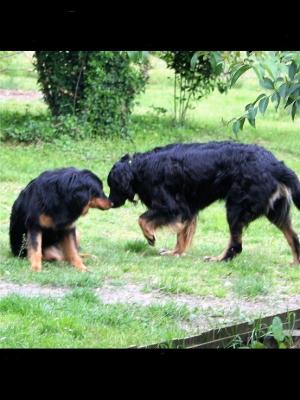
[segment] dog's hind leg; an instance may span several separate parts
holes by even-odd
[[[176,246],[174,250],[161,250],[160,253],[162,255],[173,255],[178,256],[185,255],[185,252],[191,244],[196,228],[196,221],[197,223],[196,217],[195,217],[190,220],[185,222],[186,223],[176,223],[172,226],[177,232],[177,241]]]
[[[229,206],[227,203],[227,220],[229,225],[230,233],[230,237],[228,245],[225,249],[220,255],[216,256],[210,256],[204,257],[204,261],[229,261],[242,252],[242,236],[243,228],[250,223],[249,222],[255,218],[247,212],[242,208],[233,204]]]
[[[285,225],[280,228],[282,231],[288,243],[291,248],[293,256],[293,264],[300,264],[300,248],[299,239],[295,231],[293,230],[291,220],[287,221]]]
[[[42,232],[39,230],[32,230],[32,229],[28,231],[28,251],[27,249],[28,258],[31,264],[31,270],[36,272],[40,272],[42,269]]]
[[[238,231],[232,232],[231,233],[229,242],[226,248],[220,255],[216,256],[210,256],[204,257],[205,262],[206,261],[228,261],[232,259],[237,255],[242,252],[242,230]]]
[[[296,233],[293,229],[291,220],[289,212],[290,206],[288,201],[283,198],[279,198],[273,206],[268,212],[267,217],[271,223],[273,223],[277,228],[281,230],[285,237],[292,251],[293,257],[293,264],[300,264],[300,248],[299,239]]]

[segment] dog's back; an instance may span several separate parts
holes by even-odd
[[[236,143],[231,141],[196,143],[177,143],[157,148],[144,153],[137,153],[133,160],[134,164],[141,174],[145,182],[145,175],[148,184],[160,180],[172,181],[183,186],[182,180],[189,185],[206,185],[210,183],[215,189],[219,188],[220,196],[225,197],[230,186],[234,183],[238,182],[245,187],[250,183],[263,186],[267,195],[274,191],[276,185],[280,183],[287,186],[291,190],[295,204],[300,210],[300,194],[299,181],[295,173],[280,161],[269,151],[258,145]],[[221,185],[225,185],[222,190]]]

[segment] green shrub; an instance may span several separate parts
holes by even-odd
[[[145,74],[144,61],[133,64],[129,58],[127,52],[111,51],[54,51],[50,52],[44,51],[37,51],[35,55],[35,66],[39,76],[38,81],[44,94],[44,98],[50,109],[53,116],[74,115],[79,118],[78,124],[83,123],[88,127],[87,132],[91,132],[95,135],[109,135],[113,134],[124,135],[128,134],[128,122],[134,103],[134,97],[144,89],[147,79],[147,74]]]
[[[127,135],[128,120],[134,104],[134,98],[144,88],[146,81],[140,68],[132,65],[128,56],[125,52],[101,51],[103,52],[94,52],[89,61],[87,79],[85,93],[84,111],[87,115],[87,119],[98,133],[107,135],[114,134]]]
[[[88,61],[91,52],[75,51],[35,51],[34,64],[38,74],[38,82],[43,93],[45,102],[47,103],[53,116],[75,113],[80,110],[81,102],[84,97],[85,78]]]

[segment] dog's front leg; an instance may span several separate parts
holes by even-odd
[[[78,270],[82,272],[88,271],[86,267],[83,263],[81,258],[78,252],[78,248],[76,240],[76,233],[75,228],[71,228],[73,229],[67,230],[65,235],[62,241],[62,247],[65,260],[68,262]]]
[[[28,232],[28,258],[31,264],[31,270],[36,272],[40,272],[42,269],[42,233],[40,230],[34,229],[30,229]]]
[[[141,229],[145,238],[146,238],[149,244],[149,245],[154,246],[155,244],[156,239],[155,234],[155,228],[156,228],[155,224],[155,220],[154,220],[150,217],[151,215],[151,211],[147,211],[139,217],[138,222]]]

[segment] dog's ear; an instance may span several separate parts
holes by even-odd
[[[130,155],[128,154],[126,154],[122,157],[121,157],[120,161],[122,162],[130,160]]]
[[[120,181],[122,190],[126,193],[127,196],[130,201],[133,201],[135,194],[135,193],[132,186],[133,176],[133,174],[129,165],[126,165],[126,167],[122,169],[122,174],[120,174]]]
[[[85,207],[88,203],[90,199],[89,191],[82,187],[76,189],[69,194],[69,200],[71,207],[80,210]]]

